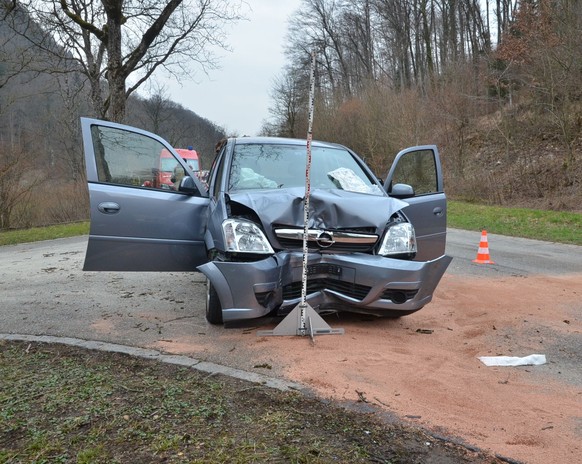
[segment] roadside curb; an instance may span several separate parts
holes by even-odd
[[[86,349],[125,354],[136,357],[154,360],[164,363],[190,368],[213,375],[224,375],[262,385],[282,391],[297,391],[307,395],[311,395],[309,389],[300,384],[271,377],[262,374],[250,372],[192,358],[187,356],[165,354],[156,350],[140,348],[106,342],[92,341],[74,338],[43,335],[39,336],[18,334],[0,334],[0,341],[16,341],[40,343],[50,343],[67,345]]]

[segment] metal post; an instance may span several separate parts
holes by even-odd
[[[304,336],[309,334],[313,342],[316,334],[344,334],[344,329],[332,329],[307,302],[307,272],[309,217],[309,205],[311,186],[310,182],[312,131],[314,111],[315,89],[315,72],[316,58],[315,51],[312,51],[310,82],[309,107],[309,113],[307,139],[306,173],[305,180],[303,248],[302,265],[302,280],[301,301],[279,324],[276,328],[271,331],[259,331],[258,336],[279,335],[299,335]]]

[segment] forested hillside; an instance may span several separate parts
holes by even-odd
[[[19,12],[16,29],[5,20],[0,20],[0,229],[57,223],[89,218],[82,147],[80,136],[80,116],[94,117],[90,103],[89,86],[81,73],[62,68],[63,63],[26,39],[34,36],[36,42],[46,41],[49,36],[23,13]],[[203,167],[210,167],[216,142],[225,136],[224,129],[169,99],[161,87],[146,96],[134,94],[127,101],[126,123],[157,133],[166,139],[175,147],[193,147],[201,154]],[[53,42],[46,47],[58,47]]]
[[[311,52],[317,56],[314,138],[346,144],[363,156],[380,177],[384,176],[393,156],[404,147],[421,144],[437,144],[443,160],[447,192],[450,198],[495,204],[582,211],[582,2],[569,0],[302,0],[301,7],[290,19],[285,50],[287,64],[271,89],[271,118],[262,130],[266,134],[304,138],[307,132],[308,90]],[[0,221],[0,229],[83,219],[88,215],[78,116],[95,114],[95,89],[102,81],[87,82],[89,71],[69,57],[75,48],[67,48],[46,28],[41,28],[21,9],[17,15],[10,9],[20,1],[0,3]],[[128,95],[124,122],[158,133],[175,146],[193,145],[201,154],[206,167],[210,163],[215,142],[224,136],[223,129],[168,99],[162,88],[141,96],[136,91]],[[91,9],[101,4],[85,0],[79,4]],[[51,3],[62,6],[69,3],[49,0],[35,4]],[[161,8],[155,1],[150,7]]]
[[[582,211],[582,2],[570,0],[356,0],[349,2],[334,0],[303,0],[301,9],[291,18],[286,53],[288,63],[272,90],[272,120],[264,129],[265,133],[300,136],[306,133],[307,88],[310,50],[315,50],[318,58],[314,137],[346,143],[363,155],[382,177],[397,150],[416,144],[438,144],[443,158],[449,197],[479,202]]]

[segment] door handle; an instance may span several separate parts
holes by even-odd
[[[443,215],[443,208],[439,207],[435,207],[433,210],[433,214],[439,217]]]
[[[98,205],[98,210],[103,213],[106,214],[115,214],[119,212],[120,210],[120,205],[114,202],[103,202]]]

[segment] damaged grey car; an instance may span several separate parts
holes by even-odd
[[[301,300],[303,262],[304,216],[307,140],[260,137],[229,138],[216,155],[205,185],[164,139],[143,130],[100,120],[81,118],[91,210],[91,225],[84,270],[96,271],[200,271],[207,277],[206,319],[213,324],[289,313]],[[440,280],[452,259],[445,254],[446,228],[446,200],[438,149],[434,146],[411,147],[397,154],[383,184],[356,153],[341,145],[314,141],[311,146],[306,302],[320,314],[347,311],[383,317],[398,317],[413,313],[429,303]],[[174,190],[155,185],[162,152],[170,152],[185,174]]]

